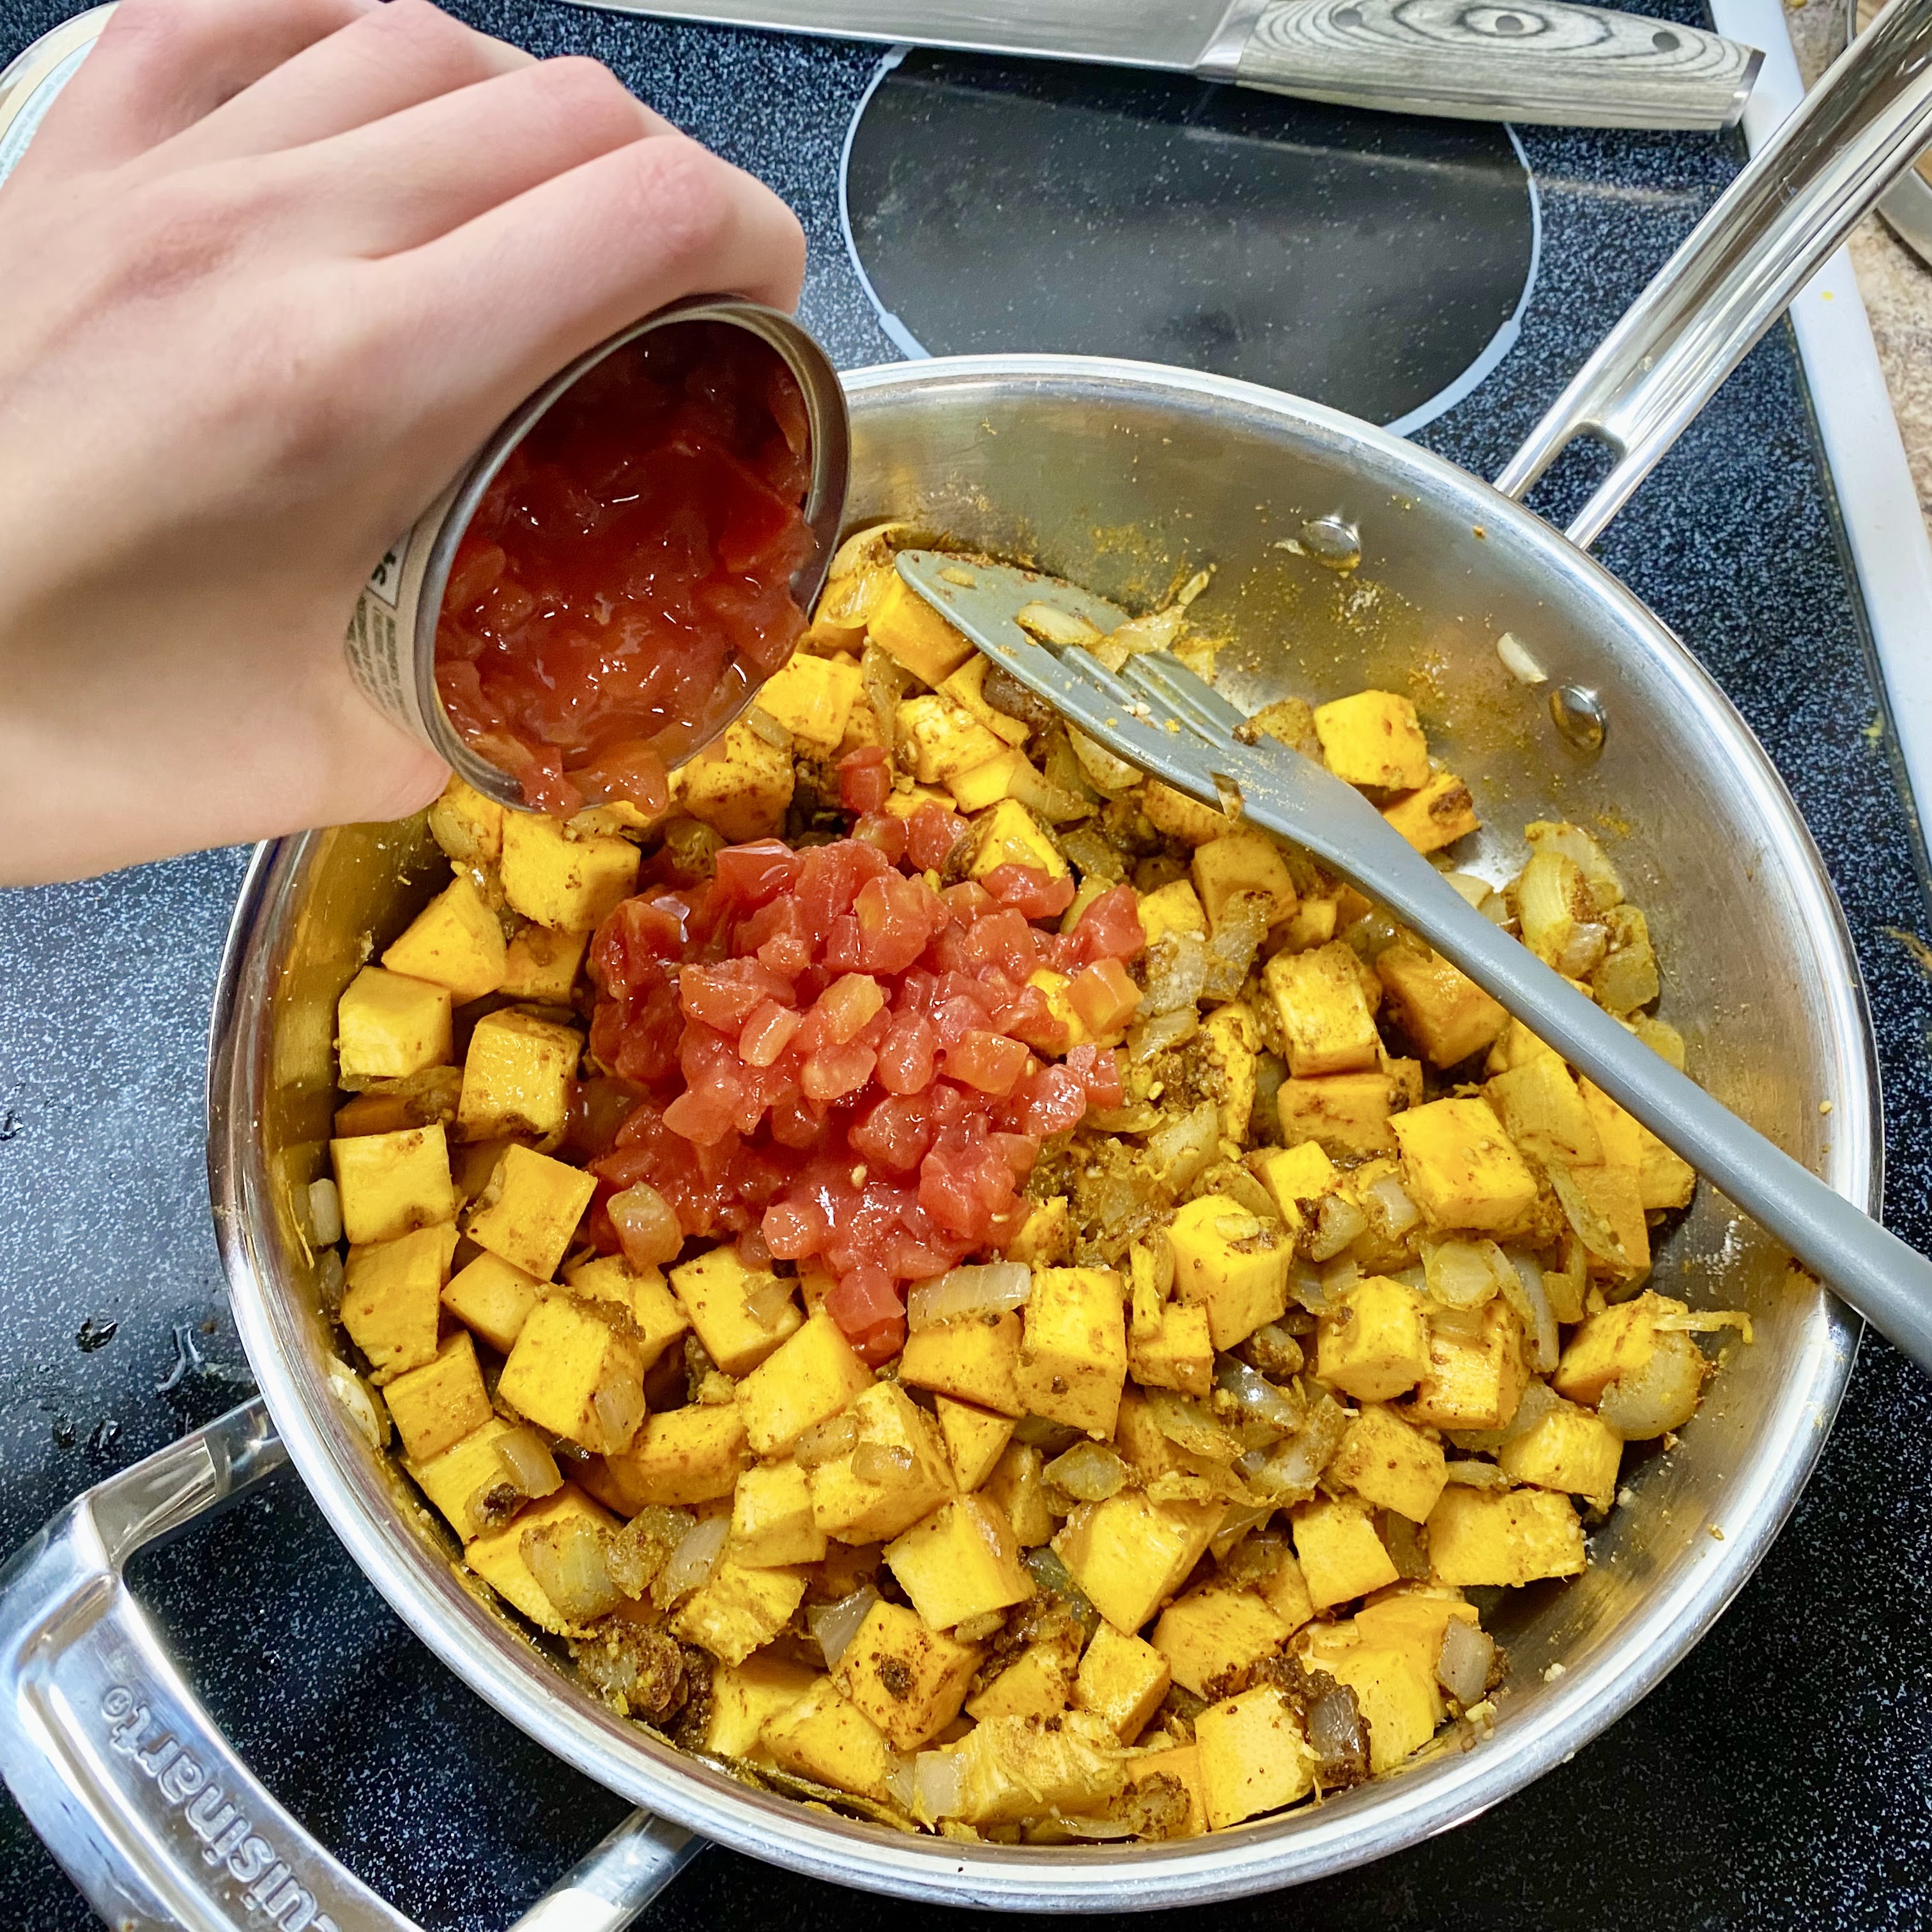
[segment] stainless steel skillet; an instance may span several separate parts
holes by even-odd
[[[121,1580],[126,1556],[291,1462],[372,1582],[464,1681],[562,1758],[658,1814],[638,1822],[537,1924],[614,1928],[675,1868],[687,1828],[820,1877],[940,1902],[1034,1910],[1116,1911],[1232,1897],[1292,1883],[1394,1852],[1478,1814],[1582,1747],[1660,1678],[1720,1613],[1774,1535],[1817,1454],[1849,1370],[1856,1330],[1827,1297],[1786,1278],[1779,1252],[1708,1199],[1676,1236],[1669,1258],[1691,1300],[1741,1299],[1759,1324],[1673,1454],[1646,1465],[1575,1585],[1510,1604],[1500,1628],[1515,1667],[1495,1739],[1310,1810],[1181,1846],[1026,1849],[912,1840],[752,1790],[617,1720],[458,1581],[437,1532],[333,1393],[331,1334],[295,1204],[320,1167],[333,1094],[332,1014],[367,942],[396,932],[428,895],[434,859],[418,826],[343,828],[264,850],[238,907],[212,1041],[210,1172],[238,1324],[265,1397],[83,1498],[0,1576],[0,1766],[38,1828],[104,1914],[128,1926],[407,1928],[274,1804],[219,1736]],[[1876,1084],[1854,962],[1817,859],[1789,798],[1734,711],[1654,617],[1582,553],[1490,490],[1423,452],[1286,397],[1184,372],[1076,358],[1007,357],[863,370],[848,379],[855,431],[854,516],[914,515],[1042,562],[1129,602],[1158,590],[1178,562],[1217,558],[1229,690],[1244,703],[1417,676],[1430,724],[1498,826],[1538,816],[1624,817],[1618,856],[1656,921],[1673,1004],[1711,1088],[1852,1199],[1876,1200]],[[1502,630],[1530,639],[1556,682],[1593,691],[1612,728],[1594,758],[1571,753],[1495,658]],[[1347,584],[1273,548],[1303,519],[1334,510],[1363,529],[1365,563]]]

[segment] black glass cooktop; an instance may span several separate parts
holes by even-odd
[[[1390,418],[1428,405],[1521,310],[1516,338],[1479,385],[1416,434],[1476,472],[1490,475],[1736,169],[1730,139],[1542,130],[1500,130],[1384,120],[1155,80],[913,56],[876,88],[878,47],[657,23],[529,0],[458,0],[465,16],[543,53],[594,53],[671,118],[772,182],[800,212],[812,245],[802,313],[844,367],[902,356],[879,304],[924,348],[1079,347],[1202,362]],[[1406,1932],[1922,1926],[1932,1919],[1932,1394],[1888,1348],[1868,1341],[1820,1472],[1756,1579],[1666,1684],[1572,1762],[1469,1826],[1401,1856],[1304,1890],[1172,1916],[1176,1932],[1272,1932],[1301,1926]],[[0,1553],[15,1547],[73,1494],[238,1400],[248,1379],[224,1304],[203,1184],[200,1083],[207,1004],[243,854],[225,852],[74,886],[0,894]],[[281,1798],[368,1880],[433,1932],[496,1932],[622,1814],[622,1803],[545,1756],[431,1658],[365,1581],[292,1482],[143,1561],[137,1580],[215,1713]],[[1870,990],[1888,1096],[1888,1217],[1908,1240],[1932,1246],[1932,990],[1909,949],[1928,936],[1912,841],[1790,338],[1769,335],[1613,526],[1600,552],[1724,683],[1792,786],[1844,901]],[[862,1897],[716,1850],[689,1868],[647,1918],[651,1932],[901,1932],[908,1924],[993,1932],[1000,1919]],[[94,1922],[4,1798],[0,1798],[0,1932],[85,1932]],[[0,0],[1,62],[81,0]],[[876,304],[847,245],[841,172],[853,125],[853,227]],[[1702,21],[1693,0],[1642,0],[1662,17]],[[1541,226],[1532,278],[1527,164]]]
[[[1537,201],[1522,153],[1506,128],[1355,112],[1174,76],[922,50],[888,56],[853,127],[842,188],[850,243],[886,330],[906,355],[1052,350],[1168,362],[1283,388],[1380,423],[1414,428],[1465,394],[1511,345],[1536,263]]]

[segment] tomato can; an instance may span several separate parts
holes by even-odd
[[[358,686],[386,716],[436,752],[479,793],[514,808],[524,803],[517,781],[481,757],[460,738],[441,704],[434,678],[436,626],[449,569],[462,533],[506,459],[548,408],[590,370],[639,337],[676,323],[718,322],[743,328],[762,339],[782,358],[798,382],[806,404],[810,441],[810,477],[804,513],[814,541],[812,553],[793,579],[793,595],[808,610],[824,582],[838,538],[849,473],[850,440],[844,394],[838,376],[818,341],[790,315],[740,298],[712,295],[674,302],[619,332],[570,363],[520,406],[377,563],[360,592],[346,636],[346,656]],[[110,4],[76,16],[35,41],[0,74],[0,182],[17,162],[54,99],[86,56],[113,10]],[[749,704],[757,686],[747,683],[736,706],[707,717],[704,733],[665,746],[667,765],[675,766],[702,748]]]
[[[362,591],[347,634],[348,658],[359,686],[382,712],[434,751],[479,793],[513,808],[524,804],[518,781],[482,758],[458,736],[441,704],[434,677],[436,628],[443,593],[459,542],[486,492],[514,449],[562,394],[617,350],[650,332],[680,323],[720,322],[746,329],[772,346],[790,370],[804,398],[810,439],[810,476],[803,514],[813,538],[812,551],[792,579],[794,598],[808,610],[824,582],[838,540],[849,475],[850,439],[844,391],[838,374],[818,342],[790,315],[740,298],[704,296],[676,302],[616,333],[576,359],[535,392],[495,431],[463,471],[379,562]],[[700,749],[749,704],[758,686],[747,683],[736,706],[707,717],[704,734],[666,747],[665,764],[674,767]]]
[[[0,181],[4,181],[20,160],[51,104],[98,39],[114,8],[110,4],[98,7],[68,20],[32,44],[0,72]]]

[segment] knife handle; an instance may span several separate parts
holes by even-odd
[[[1234,0],[1214,43],[1197,70],[1206,77],[1336,104],[1420,115],[1564,125],[1721,130],[1736,123],[1757,75],[1761,52],[1706,31],[1560,0]]]

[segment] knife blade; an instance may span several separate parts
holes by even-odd
[[[590,0],[609,10],[790,32],[1178,71],[1305,98],[1390,112],[1544,124],[1717,130],[1736,124],[1763,58],[1760,51],[1701,29],[1559,0]]]

